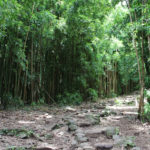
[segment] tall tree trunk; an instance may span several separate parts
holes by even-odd
[[[139,119],[142,119],[142,117],[144,110],[144,65],[143,61],[144,63],[143,56],[143,50],[144,52],[143,41],[142,44],[142,54],[141,58],[142,62],[142,72],[141,70],[139,56],[137,47],[136,42],[136,34],[133,30],[132,37],[133,45],[136,55],[138,66],[139,79],[140,89],[141,93],[140,91],[140,99],[138,112],[139,114]],[[130,22],[133,24],[133,20],[132,15],[130,11],[131,7],[130,5],[130,1],[128,0],[126,0],[126,1],[129,11]],[[136,22],[136,13],[134,13],[135,19]],[[142,38],[143,40],[143,37]]]
[[[139,111],[139,118],[142,118],[144,111],[144,85],[145,87],[144,80],[145,75],[144,66],[144,55],[143,57],[144,53],[144,41],[143,32],[142,34],[142,42],[141,46],[142,50],[141,58],[142,62],[142,69],[141,84],[141,91],[140,96]]]
[[[148,42],[149,54],[150,56],[150,35],[148,35]]]

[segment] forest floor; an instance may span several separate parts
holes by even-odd
[[[110,99],[100,100],[95,103],[85,103],[80,106],[62,107],[53,107],[43,106],[35,108],[30,108],[22,110],[12,111],[0,111],[0,150],[4,150],[9,149],[15,150],[15,148],[21,150],[25,149],[30,150],[34,149],[37,150],[112,150],[150,150],[150,123],[141,123],[137,118],[137,97],[140,96],[136,93],[131,94],[133,95],[128,95]]]

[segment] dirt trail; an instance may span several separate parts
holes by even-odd
[[[0,111],[0,150],[5,150],[13,146],[25,148],[29,150],[33,149],[40,150],[79,150],[123,150],[127,149],[136,150],[150,150],[150,126],[148,123],[142,124],[137,118],[137,104],[136,102],[138,94],[131,94],[133,95],[124,96],[106,100],[100,100],[96,103],[87,103],[80,106],[59,108],[57,107],[40,107],[39,109],[26,111],[25,110],[13,111]],[[18,131],[14,130],[17,129],[24,129],[26,132]],[[12,129],[10,134],[6,129]]]

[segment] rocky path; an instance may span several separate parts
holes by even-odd
[[[106,100],[100,100],[96,103],[87,103],[77,107],[65,107],[61,108],[55,107],[41,107],[34,110],[4,111],[0,111],[0,150],[4,150],[8,149],[13,150],[25,150],[23,149],[32,150],[32,149],[39,150],[150,150],[150,126],[148,123],[142,124],[137,118],[137,94],[130,95]]]

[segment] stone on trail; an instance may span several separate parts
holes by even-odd
[[[78,133],[83,133],[83,130],[80,128],[79,127],[76,131],[76,135]]]
[[[71,145],[70,150],[76,150],[74,149],[78,148],[78,143],[74,138],[71,142]]]
[[[78,126],[77,128],[77,125],[73,124],[69,124],[68,127],[68,131],[73,131],[77,130]]]
[[[113,136],[114,135],[119,134],[119,128],[117,127],[102,127],[104,128],[98,127],[100,128],[94,128],[90,130],[86,131],[85,132],[86,136],[90,137],[95,138],[99,137],[102,133],[103,134],[107,136],[107,138],[112,138]]]
[[[135,147],[130,150],[141,150],[140,147]]]
[[[100,114],[101,117],[106,117],[112,115],[116,115],[116,112],[112,111],[108,109],[104,109],[106,110],[102,110],[102,112]]]
[[[74,146],[78,145],[78,142],[76,140],[72,140],[71,143],[72,146]]]
[[[93,138],[96,138],[100,136],[101,133],[102,135],[103,130],[100,128],[96,128],[91,130],[85,131],[86,136]]]
[[[88,127],[92,125],[90,122],[85,121],[83,122],[84,121],[78,123],[79,128],[80,127]]]
[[[61,119],[63,120],[63,121],[68,124],[76,124],[75,120],[71,117],[67,116]]]
[[[76,109],[73,108],[68,106],[69,107],[64,108],[66,109],[66,111],[72,112],[76,112]]]
[[[95,146],[96,150],[111,150],[113,148],[113,144],[105,143],[99,143],[101,144],[96,144]]]
[[[78,118],[82,118],[83,119],[86,115],[87,114],[83,114],[79,113],[77,116]]]
[[[51,130],[59,129],[59,128],[63,127],[63,124],[56,124],[52,126]]]
[[[128,149],[131,148],[135,147],[136,146],[134,142],[134,137],[126,137],[125,141],[124,142],[124,147]]]
[[[34,149],[37,150],[57,150],[60,149],[56,147],[56,146],[48,144],[49,143],[43,143],[41,144]]]
[[[123,146],[127,148],[130,147],[130,148],[135,147],[134,138],[135,137],[127,136],[128,137],[123,137],[118,135],[114,135],[113,138],[115,145]]]
[[[74,131],[78,129],[78,128],[75,121],[71,118],[65,118],[64,121],[67,122],[68,127],[68,131]]]
[[[36,150],[54,150],[54,149],[47,147],[40,147],[38,148],[34,149]]]
[[[95,104],[94,107],[96,109],[105,109],[106,106],[104,106],[101,104]]]
[[[17,136],[22,139],[27,139],[28,137],[28,135],[24,133],[22,133]]]
[[[45,137],[46,140],[51,140],[54,136],[54,134],[50,133],[52,134],[46,134]]]
[[[118,135],[119,133],[119,128],[117,127],[107,127],[105,131],[104,130],[104,134],[108,137],[106,138],[112,138],[114,134],[115,135]]]
[[[85,116],[85,120],[91,124],[92,125],[96,125],[100,123],[100,115],[96,115],[90,114]]]
[[[76,136],[76,140],[81,143],[89,141],[88,140],[88,138],[84,135],[86,134],[81,133],[77,133]]]
[[[83,150],[95,150],[95,148],[91,146],[91,144],[87,142],[88,143],[81,143],[80,146]]]
[[[119,144],[123,143],[124,139],[124,138],[118,135],[113,135],[113,139],[115,143],[115,144]]]

